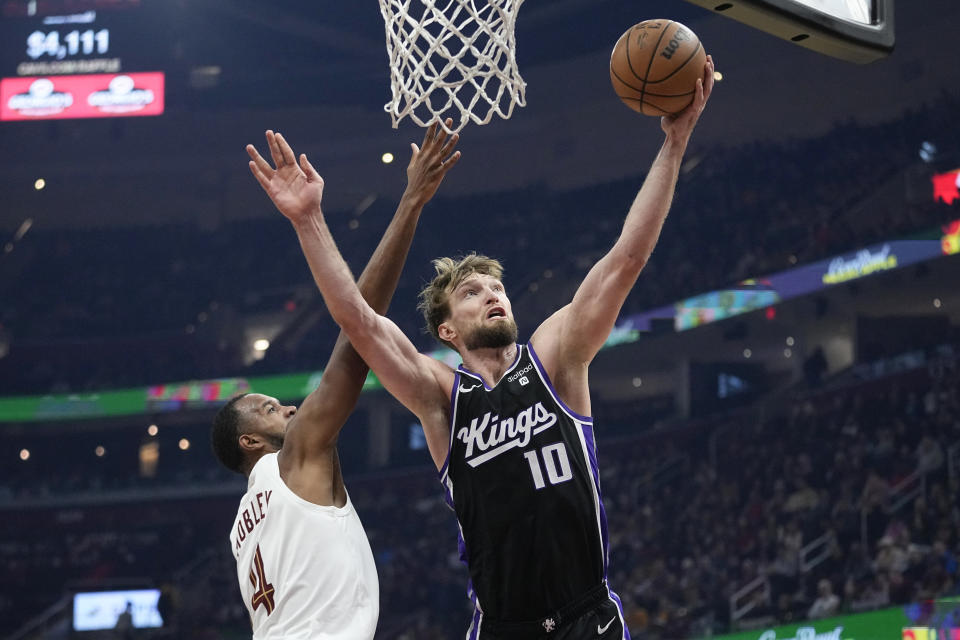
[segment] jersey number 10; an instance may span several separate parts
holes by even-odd
[[[546,469],[546,478],[552,486],[571,480],[573,476],[566,448],[562,441],[554,444],[543,447],[539,452],[535,450],[527,452],[524,455],[529,464],[535,487],[538,491],[546,486],[543,470]],[[539,462],[542,457],[543,465]]]

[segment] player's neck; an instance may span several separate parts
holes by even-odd
[[[253,469],[262,457],[268,453],[267,451],[261,451],[247,455],[246,463],[243,469],[243,474],[248,480]]]
[[[488,386],[493,386],[501,379],[503,375],[516,359],[518,348],[516,344],[511,344],[504,347],[469,350],[463,349],[462,354],[464,366],[472,372],[481,376]]]

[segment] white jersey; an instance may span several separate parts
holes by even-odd
[[[277,454],[266,454],[256,463],[249,477],[247,494],[242,499],[229,541],[237,562],[237,574],[242,595],[250,616],[255,640],[363,640],[373,638],[379,613],[379,584],[373,557],[366,534],[349,498],[343,508],[315,505],[295,495],[280,478]]]

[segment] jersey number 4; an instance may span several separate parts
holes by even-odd
[[[251,606],[254,611],[262,605],[266,608],[267,615],[271,614],[275,608],[274,589],[273,585],[267,581],[264,570],[264,566],[260,548],[258,544],[249,575],[250,582],[256,590],[251,599]]]
[[[539,452],[535,450],[527,452],[524,455],[529,464],[535,487],[538,490],[545,488],[546,484],[543,471],[546,470],[546,478],[552,486],[571,480],[573,475],[566,448],[562,441],[554,444],[543,447]],[[543,461],[542,466],[540,461],[541,457]]]

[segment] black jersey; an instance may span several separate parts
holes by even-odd
[[[600,496],[592,418],[577,415],[562,403],[531,346],[518,345],[516,360],[494,387],[488,387],[481,377],[461,366],[456,373],[451,399],[451,437],[447,460],[440,472],[450,506],[455,510],[460,526],[461,557],[469,568],[471,583],[468,593],[477,607],[468,637],[475,637],[484,621],[495,624],[535,620],[558,610],[606,582],[608,551],[606,518]]]

